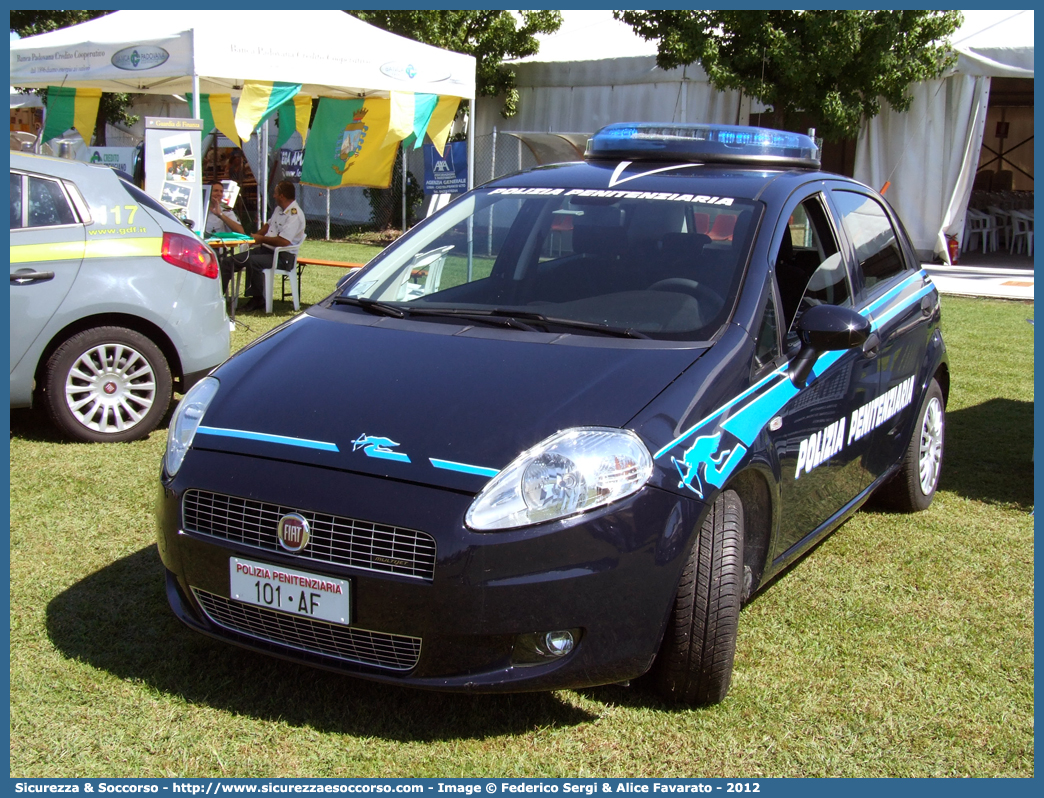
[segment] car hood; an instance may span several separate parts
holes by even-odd
[[[550,334],[363,316],[351,311],[318,311],[327,317],[305,314],[244,349],[215,372],[221,386],[201,424],[193,447],[306,463],[474,492],[520,453],[561,429],[582,426],[623,427],[698,357],[704,349],[666,346],[661,342]]]

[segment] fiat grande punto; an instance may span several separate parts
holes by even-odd
[[[585,161],[543,167],[489,182],[420,224],[317,304],[232,357],[185,396],[170,425],[159,494],[159,543],[171,608],[192,629],[244,647],[367,679],[425,688],[492,692],[575,688],[646,678],[667,700],[695,704],[720,702],[729,688],[741,605],[873,496],[906,512],[927,508],[939,483],[949,368],[940,328],[939,296],[894,212],[878,193],[850,179],[820,171],[818,145],[808,136],[749,127],[620,124],[603,128],[589,141]]]

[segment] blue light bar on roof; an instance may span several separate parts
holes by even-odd
[[[724,125],[644,123],[617,123],[602,128],[588,141],[585,158],[589,160],[638,160],[687,161],[705,163],[724,163],[815,168],[820,167],[820,151],[813,139],[806,135],[764,128]]]

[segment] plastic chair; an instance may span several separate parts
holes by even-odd
[[[1033,252],[1033,216],[1023,211],[1013,210],[1010,213],[1013,228],[1009,250],[1009,254],[1014,252],[1018,243],[1018,252],[1022,253],[1022,239],[1026,244],[1026,249],[1027,255],[1032,256]]]
[[[263,270],[264,274],[265,306],[268,314],[273,313],[274,283],[277,274],[281,276],[283,280],[290,279],[294,311],[300,310],[300,297],[299,284],[296,266],[296,257],[300,248],[307,236],[306,234],[298,244],[273,249],[273,266]],[[294,254],[294,258],[289,267],[284,269],[279,267],[280,255],[285,252]]]
[[[398,289],[396,299],[400,301],[406,301],[438,291],[441,280],[441,273],[445,264],[447,253],[453,249],[453,245],[447,245],[426,252],[416,253],[407,267],[403,269],[402,279]],[[412,282],[415,278],[419,282]]]
[[[977,235],[981,237],[982,252],[995,251],[997,247],[997,237],[998,227],[996,221],[989,215],[971,208],[967,209],[962,251],[966,253],[973,237]]]
[[[1004,209],[990,204],[987,208],[987,212],[996,222],[998,231],[1002,236],[1002,246],[1010,246],[1013,228],[1010,211]]]

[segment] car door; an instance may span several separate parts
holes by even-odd
[[[921,370],[929,336],[934,328],[926,322],[937,308],[937,293],[924,291],[928,284],[921,275],[913,251],[881,201],[856,186],[834,186],[830,192],[842,230],[852,250],[853,276],[863,313],[873,321],[880,348],[877,360],[880,388],[876,400],[852,409],[851,435],[870,439],[867,467],[875,479],[900,459],[907,445],[920,393]]]
[[[780,467],[780,502],[779,525],[773,546],[773,560],[781,560],[800,550],[823,525],[839,513],[873,481],[866,464],[870,440],[849,440],[848,424],[851,408],[878,395],[878,370],[874,351],[858,347],[844,351],[822,353],[807,384],[798,388],[770,422],[766,429]],[[838,232],[830,216],[822,184],[818,184],[791,198],[781,215],[774,237],[775,273],[781,301],[782,329],[788,330],[784,347],[790,359],[801,349],[794,327],[802,312],[816,303],[853,307],[852,282]]]
[[[70,290],[77,277],[85,252],[85,227],[62,181],[40,175],[11,170],[10,288],[10,366],[12,372],[37,338]]]

